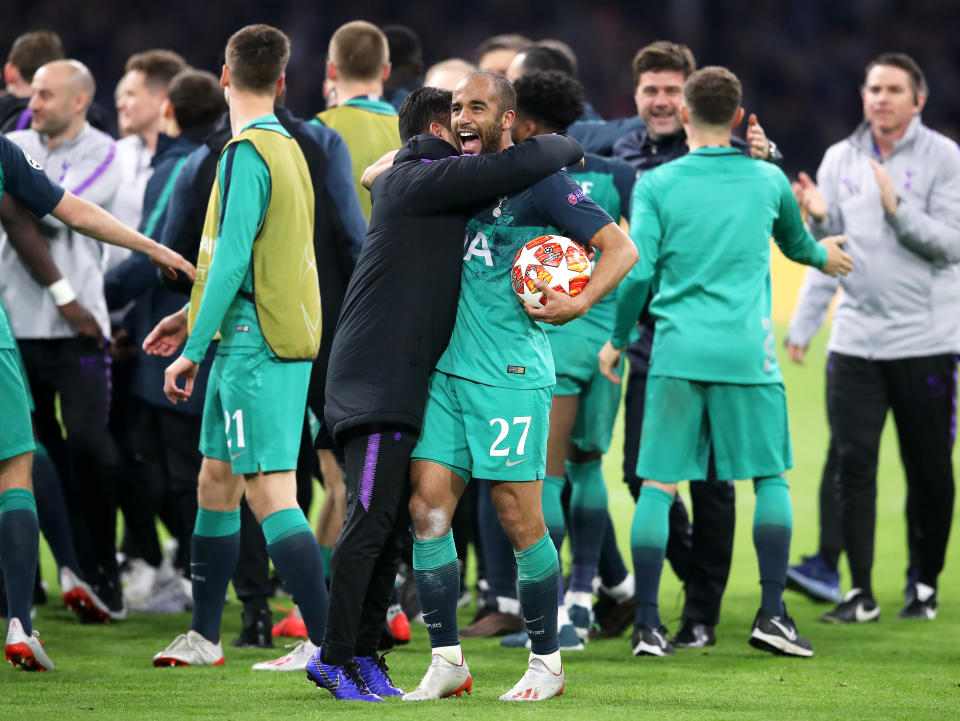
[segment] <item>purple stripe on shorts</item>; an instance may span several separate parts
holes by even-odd
[[[368,438],[368,442],[359,494],[359,499],[365,510],[369,511],[370,502],[372,495],[381,435],[380,432],[372,435]]]
[[[103,162],[95,168],[91,175],[84,180],[71,191],[74,195],[80,195],[85,191],[104,173],[114,160],[116,153],[116,143],[111,143],[109,151]]]

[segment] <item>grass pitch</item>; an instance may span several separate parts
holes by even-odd
[[[0,719],[312,719],[347,715],[356,717],[492,719],[547,715],[551,718],[708,719],[956,719],[960,714],[960,553],[954,540],[941,579],[939,616],[934,622],[899,622],[894,616],[902,604],[905,564],[904,484],[891,424],[885,433],[880,462],[875,592],[883,610],[880,623],[840,628],[817,622],[817,615],[827,609],[789,591],[786,600],[801,632],[812,641],[817,655],[810,660],[777,658],[748,647],[746,640],[759,599],[756,562],[751,540],[752,492],[749,484],[739,485],[738,524],[733,565],[714,649],[679,651],[672,659],[632,658],[626,638],[592,643],[584,651],[566,653],[567,690],[562,698],[535,704],[503,704],[496,699],[521,676],[527,655],[524,651],[500,649],[497,640],[464,640],[464,650],[475,679],[473,696],[423,704],[403,704],[397,699],[374,705],[338,703],[306,682],[304,673],[252,672],[250,664],[283,653],[228,648],[240,629],[240,605],[234,602],[226,607],[223,632],[227,666],[214,668],[153,669],[150,657],[189,625],[189,615],[149,616],[134,614],[124,622],[107,626],[82,626],[59,604],[52,558],[43,546],[44,577],[52,581],[50,604],[40,608],[36,621],[58,670],[31,674],[0,668]],[[815,347],[805,367],[791,366],[783,357],[797,466],[789,475],[794,506],[793,560],[816,549],[818,481],[827,441],[823,386],[822,347]],[[405,688],[414,688],[428,665],[427,636],[423,626],[414,626],[412,644],[387,656],[394,680]],[[605,464],[613,513],[625,554],[633,504],[620,478],[620,428]],[[682,605],[681,588],[667,567],[661,587],[661,612],[671,630],[675,630]],[[465,609],[460,621],[467,624],[473,609]]]

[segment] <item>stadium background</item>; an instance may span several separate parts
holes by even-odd
[[[5,53],[16,36],[27,29],[48,28],[61,34],[67,54],[88,63],[98,83],[98,100],[112,108],[112,93],[128,55],[154,46],[175,49],[198,67],[218,72],[226,37],[244,24],[261,21],[275,24],[291,35],[294,50],[288,72],[290,109],[304,117],[323,109],[322,85],[326,50],[330,34],[343,22],[360,18],[379,24],[406,23],[422,37],[426,64],[456,56],[472,60],[476,44],[496,33],[521,32],[536,40],[554,36],[570,44],[580,59],[580,74],[590,99],[604,118],[634,115],[630,62],[637,49],[658,38],[688,43],[700,64],[723,64],[737,72],[744,84],[746,109],[754,113],[784,152],[786,171],[814,170],[827,146],[845,136],[862,116],[857,90],[867,60],[883,51],[899,50],[912,54],[927,74],[932,93],[923,117],[930,126],[960,139],[960,47],[954,32],[960,25],[960,3],[952,0],[749,0],[593,1],[493,0],[477,3],[370,0],[343,2],[308,0],[233,0],[229,3],[177,0],[152,3],[107,0],[81,4],[72,0],[1,0],[0,49]]]
[[[815,169],[827,146],[848,134],[862,114],[857,92],[866,60],[885,50],[902,50],[914,55],[926,72],[933,92],[923,118],[932,127],[960,139],[960,46],[950,28],[960,27],[960,3],[950,0],[767,0],[677,0],[665,3],[565,2],[490,0],[482,5],[361,0],[335,4],[301,0],[266,4],[249,0],[220,3],[173,0],[153,5],[105,0],[84,4],[66,0],[0,0],[0,50],[26,29],[51,28],[62,35],[68,54],[89,64],[98,81],[98,99],[108,109],[126,57],[149,47],[175,48],[196,66],[217,71],[226,36],[247,22],[264,21],[278,25],[293,36],[289,104],[296,114],[309,115],[322,108],[323,63],[328,37],[340,23],[357,18],[409,25],[423,37],[426,64],[455,55],[472,59],[475,46],[491,34],[511,31],[566,40],[577,51],[590,99],[606,118],[634,114],[629,62],[640,45],[667,37],[691,45],[700,64],[727,64],[745,81],[745,102],[784,151],[787,173]],[[880,458],[876,586],[886,620],[869,628],[835,629],[815,622],[821,608],[790,594],[790,611],[818,649],[818,658],[807,665],[755,656],[743,642],[756,605],[756,568],[748,526],[754,500],[745,486],[739,495],[735,558],[716,650],[678,657],[659,667],[630,660],[623,642],[592,646],[582,657],[570,657],[572,682],[563,701],[551,707],[551,718],[580,718],[599,711],[607,718],[874,718],[955,718],[960,696],[960,659],[954,630],[960,619],[960,545],[952,543],[941,588],[941,614],[936,623],[912,628],[894,621],[905,568],[902,477],[894,433],[887,426]],[[226,669],[173,674],[151,670],[148,657],[184,627],[185,617],[157,618],[139,615],[110,628],[79,626],[56,603],[40,610],[39,622],[59,667],[54,675],[5,674],[0,683],[0,718],[316,718],[317,713],[347,713],[309,690],[300,679],[252,673],[248,665],[265,657],[262,652],[230,649]],[[790,365],[782,354],[798,465],[790,474],[796,521],[793,558],[814,550],[816,541],[816,486],[827,442],[823,392],[823,329],[802,368]],[[513,682],[513,670],[494,641],[471,644],[471,668],[484,682],[476,696],[453,713],[469,718],[507,713],[496,704],[494,690]],[[781,341],[803,272],[774,253],[774,314]],[[620,425],[605,467],[622,547],[629,532],[630,498],[619,480]],[[390,657],[395,678],[410,684],[422,673],[425,632],[416,626],[413,648]],[[681,601],[679,584],[669,571],[660,590],[665,620],[674,627]],[[239,632],[239,608],[234,602],[226,609],[223,634],[226,642]],[[422,718],[423,709],[390,707],[391,717]],[[44,577],[57,577],[44,544]],[[511,718],[541,709],[510,710]],[[378,712],[350,708],[356,716]]]

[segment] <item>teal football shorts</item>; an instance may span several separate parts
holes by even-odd
[[[738,480],[781,475],[793,465],[784,387],[780,383],[749,385],[711,383],[661,376],[649,376],[647,383],[643,425],[637,468],[638,477],[668,483],[706,478],[711,443],[714,451],[717,476],[720,480]]]
[[[549,414],[553,387],[533,389],[516,389],[490,386],[436,371],[430,378],[428,396],[420,438],[411,455],[411,461],[431,461],[449,467],[467,483],[471,477],[495,481],[534,481],[544,478],[549,426]]]
[[[296,469],[305,414],[307,392],[312,365],[309,361],[284,362],[276,358],[267,347],[245,353],[217,354],[210,373],[203,412],[200,451],[206,457],[229,462],[234,473],[241,474],[292,470]]]
[[[11,458],[34,450],[35,446],[30,413],[31,402],[19,353],[15,347],[10,349],[0,349],[0,406],[3,410],[3,418],[0,424],[0,460]]]

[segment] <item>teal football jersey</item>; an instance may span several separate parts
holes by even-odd
[[[491,386],[522,388],[543,388],[555,384],[554,364],[549,342],[542,327],[530,319],[512,289],[510,275],[517,252],[526,242],[545,234],[565,235],[585,245],[604,226],[613,221],[611,217],[589,198],[565,171],[559,171],[518,193],[501,197],[468,221],[464,247],[461,289],[455,326],[449,345],[437,364],[440,371]]]

